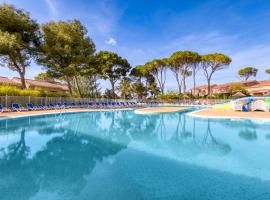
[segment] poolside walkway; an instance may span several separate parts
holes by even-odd
[[[150,114],[161,113],[165,113],[176,112],[189,110],[189,108],[185,107],[152,107],[150,108],[146,108],[138,109],[134,112],[138,114]]]
[[[270,120],[270,112],[262,112],[258,111],[250,112],[245,112],[229,110],[221,110],[209,109],[205,109],[203,110],[195,111],[189,114],[191,115],[199,117],[214,118],[238,118],[255,119],[259,119]]]

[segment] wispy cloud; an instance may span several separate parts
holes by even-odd
[[[191,34],[177,38],[173,40],[162,47],[164,48],[160,49],[165,52],[172,52],[180,49],[185,50],[189,49],[197,51],[202,54],[216,52],[220,52],[218,51],[224,52],[224,51],[228,53],[232,50],[232,47],[239,37],[239,35],[230,35],[230,36],[222,34],[217,31],[210,31],[212,32],[205,33]]]
[[[108,37],[108,35],[112,34],[117,28],[116,29],[119,20],[122,16],[122,15],[126,8],[122,5],[123,4],[119,5],[114,1],[104,0],[98,0],[100,1],[95,1],[86,4],[84,12],[79,13],[89,21],[91,25],[95,31],[96,34]],[[75,14],[78,16],[78,13]]]
[[[113,46],[117,46],[117,42],[116,39],[115,39],[112,37],[109,38],[109,39],[104,42],[107,44]]]
[[[54,0],[45,0],[46,3],[50,10],[53,15],[57,15],[58,13],[55,5],[53,1]]]

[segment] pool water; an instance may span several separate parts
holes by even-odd
[[[161,199],[202,200],[257,200],[270,200],[270,123],[245,120],[213,119],[205,119],[192,117],[185,113],[172,113],[148,115],[136,115],[133,110],[126,111],[110,111],[56,114],[4,120],[0,120],[0,200],[86,200],[90,199],[119,200]]]

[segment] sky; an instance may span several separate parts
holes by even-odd
[[[104,50],[108,50],[116,52],[121,56],[127,59],[133,67],[140,65],[155,58],[160,58],[169,57],[173,52],[181,50],[189,50],[196,51],[201,54],[214,53],[224,53],[232,58],[232,62],[228,69],[217,72],[213,77],[212,83],[220,83],[240,80],[237,73],[240,68],[247,66],[252,66],[259,69],[256,79],[261,80],[270,79],[269,75],[264,73],[265,69],[270,68],[270,0],[264,0],[145,0],[53,0],[0,0],[0,3],[7,3],[23,9],[29,12],[31,17],[41,23],[51,21],[79,19],[88,29],[88,34],[93,40],[96,45],[97,51]],[[26,78],[32,78],[45,69],[33,62],[26,73]],[[176,82],[172,74],[167,72],[166,90],[177,90]],[[17,77],[17,73],[5,68],[0,68],[0,76]],[[206,80],[202,72],[198,72],[197,85],[206,85]],[[105,81],[102,81],[100,86],[109,88],[109,84]],[[188,79],[188,86],[191,86],[192,79]]]

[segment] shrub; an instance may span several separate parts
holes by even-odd
[[[44,96],[53,97],[60,97],[60,96],[64,97],[68,97],[70,96],[66,93],[60,92],[51,92],[40,88],[30,89],[21,89],[15,86],[7,85],[0,85],[0,96],[6,96],[4,95],[13,96],[25,96],[42,97],[46,97]]]

